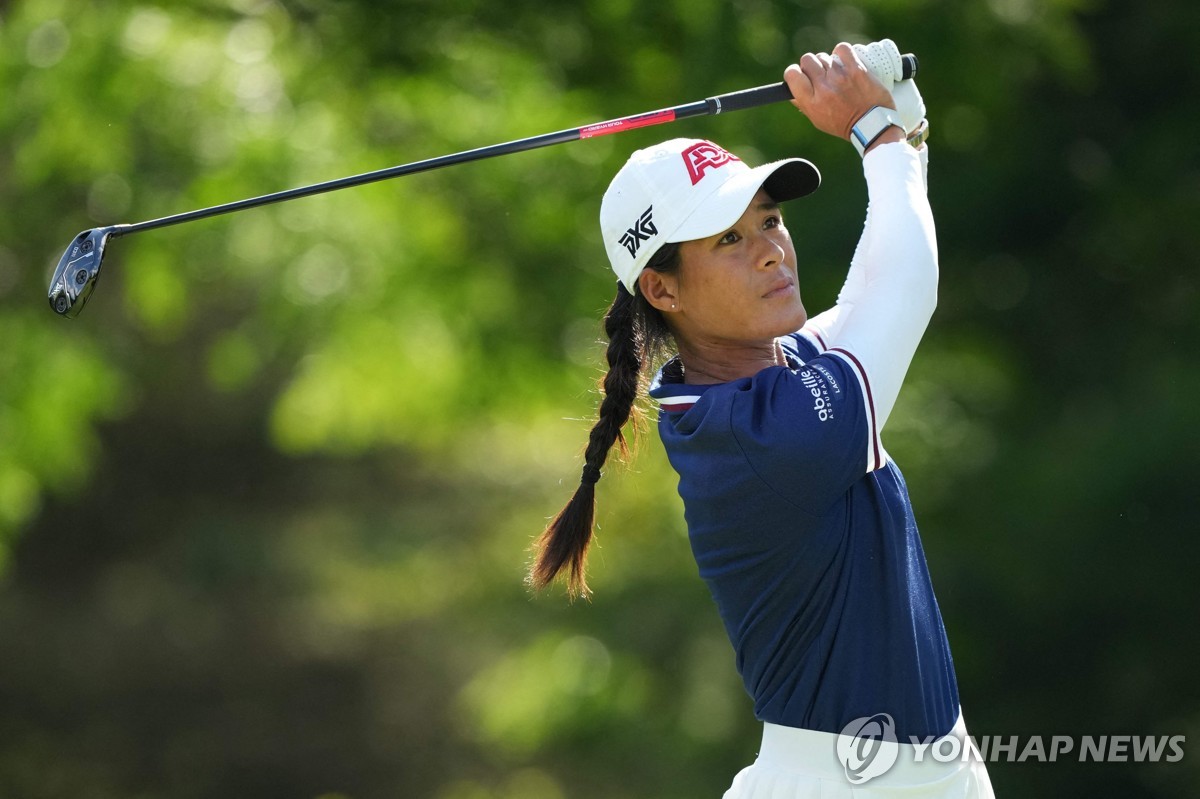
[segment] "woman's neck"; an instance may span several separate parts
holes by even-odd
[[[683,370],[684,384],[705,384],[722,383],[754,375],[763,369],[772,366],[783,366],[787,363],[782,347],[777,338],[769,342],[754,346],[726,346],[718,345],[695,347],[680,347],[679,355]]]

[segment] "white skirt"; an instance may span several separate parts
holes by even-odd
[[[953,731],[926,746],[909,743],[866,742],[852,736],[765,724],[761,750],[755,763],[739,772],[723,799],[995,799],[983,759],[968,736],[961,712]]]

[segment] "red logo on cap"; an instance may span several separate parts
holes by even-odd
[[[696,185],[705,175],[706,170],[722,166],[731,161],[739,161],[739,158],[709,141],[703,141],[686,148],[681,154],[687,168],[692,185]]]

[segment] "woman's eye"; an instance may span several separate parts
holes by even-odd
[[[723,236],[718,242],[722,244],[729,244],[736,243],[740,238],[738,234],[734,231],[730,231]]]
[[[771,228],[782,227],[783,223],[781,218],[777,216],[769,216],[764,223],[764,227]]]

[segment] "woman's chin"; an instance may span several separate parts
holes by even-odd
[[[787,312],[779,314],[779,323],[772,325],[773,331],[772,335],[776,337],[786,335],[797,331],[804,327],[808,319],[807,314],[802,304],[797,299],[795,308],[789,309]]]

